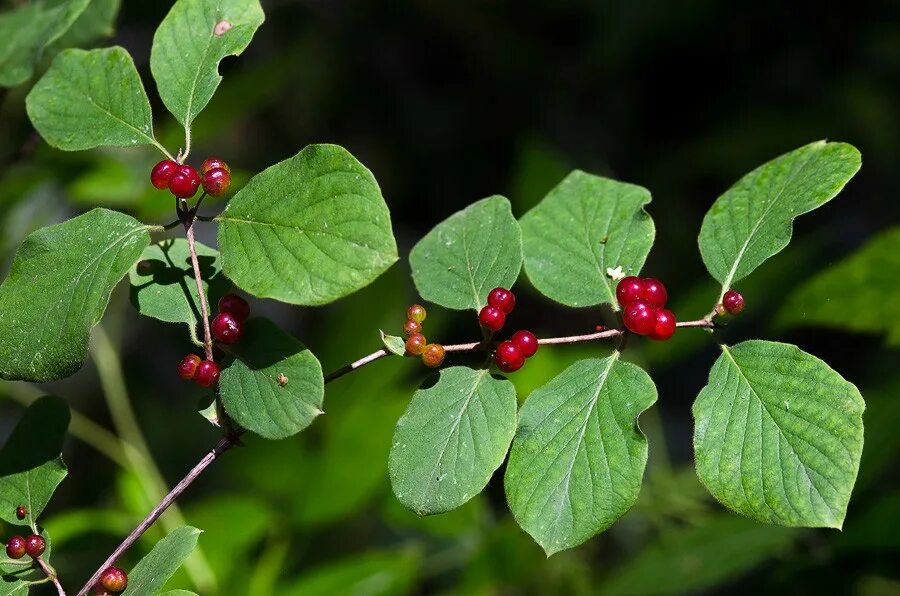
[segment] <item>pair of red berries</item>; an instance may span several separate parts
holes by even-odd
[[[120,568],[115,566],[110,566],[103,571],[95,588],[95,594],[120,594],[126,590],[128,583],[128,578],[126,572]]]
[[[414,356],[420,356],[424,364],[430,368],[437,368],[443,363],[445,356],[445,350],[442,345],[435,343],[428,343],[426,338],[422,332],[424,321],[427,315],[426,309],[418,304],[413,304],[407,310],[407,321],[404,325],[404,332],[408,337],[405,343],[407,353]]]
[[[250,312],[250,305],[242,298],[234,294],[227,294],[220,299],[218,304],[219,312],[213,320],[211,326],[211,334],[218,341],[229,344],[239,341],[243,334],[243,325]],[[183,380],[192,380],[200,386],[205,388],[212,386],[217,382],[220,375],[220,368],[213,360],[203,360],[195,354],[189,354],[183,358],[179,365],[179,374]]]
[[[179,198],[189,198],[194,196],[201,185],[206,193],[215,197],[222,196],[227,190],[231,182],[231,172],[228,164],[217,158],[208,158],[203,163],[199,174],[192,166],[185,164],[180,164],[168,159],[161,161],[154,166],[150,174],[151,183],[158,189],[169,189],[172,194]]]
[[[625,326],[629,331],[641,335],[645,335],[654,340],[666,340],[672,337],[676,328],[676,319],[671,310],[664,308],[667,300],[667,292],[665,286],[658,280],[651,278],[641,278],[629,276],[622,279],[616,287],[616,296],[619,303],[623,308],[623,321]]]
[[[539,345],[538,340],[532,332],[525,330],[518,330],[509,340],[501,342],[497,347],[494,356],[494,360],[500,370],[509,373],[519,370],[524,364],[526,359],[532,356],[537,352]]]
[[[18,535],[10,537],[6,543],[6,554],[11,559],[19,559],[26,555],[26,554],[35,559],[41,556],[44,552],[46,548],[46,543],[43,537],[35,533],[24,538]]]
[[[505,324],[507,315],[511,313],[515,306],[516,300],[514,295],[510,290],[500,287],[496,287],[489,293],[486,306],[481,309],[479,313],[479,324],[492,332],[498,332]]]

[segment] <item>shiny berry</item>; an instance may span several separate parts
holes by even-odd
[[[26,554],[26,542],[23,537],[16,535],[9,538],[6,544],[6,553],[9,558],[14,559],[20,559]]]
[[[414,321],[418,323],[422,323],[426,319],[427,313],[426,309],[422,306],[418,304],[412,304],[407,310],[407,315],[408,319]]]
[[[194,378],[197,371],[197,369],[201,362],[201,358],[194,354],[189,354],[183,358],[178,367],[179,374],[183,380],[190,380]]]
[[[27,516],[28,512],[27,508],[23,506],[18,506],[15,512],[17,519],[22,520]]]
[[[418,356],[424,353],[427,343],[427,339],[422,333],[412,333],[405,343],[405,347],[408,354]]]
[[[200,177],[194,168],[188,165],[182,165],[172,174],[169,180],[168,186],[170,190],[176,197],[183,198],[189,198],[195,195],[201,183]]]
[[[39,535],[33,534],[25,538],[25,550],[28,555],[33,558],[38,558],[45,552],[46,544],[44,538]]]
[[[221,312],[216,315],[211,324],[211,332],[214,338],[221,343],[232,344],[240,340],[243,334],[243,323],[238,320],[235,316],[227,312]]]
[[[514,309],[516,300],[514,294],[509,290],[501,287],[497,287],[490,291],[487,299],[488,305],[498,308],[505,314],[509,314]]]
[[[223,168],[215,168],[210,170],[203,175],[202,182],[203,187],[206,193],[214,197],[219,197],[226,193],[231,183],[231,174]]]
[[[494,358],[495,362],[500,370],[510,373],[518,370],[525,364],[525,357],[517,346],[511,341],[504,341],[497,346]]]
[[[649,338],[653,340],[667,340],[672,337],[676,329],[676,319],[674,314],[671,310],[665,309],[658,309],[656,312],[656,318],[654,330],[649,334]]]
[[[229,313],[236,319],[241,322],[245,321],[248,317],[250,313],[250,306],[246,300],[232,292],[221,297],[218,303],[219,312]]]
[[[230,167],[227,163],[220,159],[215,157],[210,157],[205,160],[201,165],[200,173],[204,175],[210,171],[214,169],[223,169],[230,174],[231,170]]]
[[[625,307],[623,314],[624,325],[628,330],[640,335],[647,335],[654,331],[656,323],[656,313],[654,308],[645,300],[634,300]]]
[[[168,188],[170,179],[175,172],[179,167],[177,163],[171,160],[166,159],[161,161],[155,165],[151,171],[150,178],[152,184],[155,187],[162,190]]]
[[[643,297],[643,283],[640,278],[633,276],[629,276],[620,280],[616,288],[616,294],[617,300],[621,307],[625,307],[632,302]]]
[[[643,286],[642,291],[642,298],[651,304],[651,306],[658,308],[665,306],[667,299],[667,291],[663,283],[653,278],[645,278],[641,280]]]
[[[489,305],[484,307],[483,307],[479,313],[479,323],[484,327],[493,332],[499,331],[505,325],[505,312],[496,306]]]
[[[537,338],[532,332],[525,330],[519,330],[513,334],[510,341],[517,347],[519,351],[525,358],[529,358],[537,352],[539,346]]]
[[[127,574],[121,569],[115,566],[110,566],[103,571],[100,576],[99,581],[100,586],[107,591],[114,594],[118,594],[122,592],[126,589],[128,582]]]
[[[194,380],[200,387],[209,387],[215,384],[218,380],[220,374],[220,370],[217,364],[210,360],[205,360],[198,365]]]
[[[430,368],[437,368],[443,363],[445,356],[445,351],[443,345],[431,343],[433,344],[427,344],[421,356],[423,363]]]
[[[738,291],[730,290],[724,294],[722,301],[722,305],[727,312],[733,315],[739,314],[744,308],[744,298]]]
[[[404,332],[407,336],[410,336],[417,333],[421,333],[422,329],[422,324],[411,319],[406,321],[403,328]]]

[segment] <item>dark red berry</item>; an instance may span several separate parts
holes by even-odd
[[[215,168],[210,170],[203,175],[202,184],[206,193],[214,197],[219,197],[226,193],[231,183],[231,174],[223,168]]]
[[[628,330],[640,335],[648,335],[654,331],[656,323],[656,311],[646,300],[634,300],[625,307],[623,314],[624,325]]]
[[[729,290],[724,295],[722,301],[722,305],[727,312],[733,315],[739,314],[744,308],[744,298],[740,293],[734,290]]]
[[[215,157],[210,157],[205,160],[201,165],[200,173],[204,175],[210,171],[214,169],[223,169],[230,174],[231,170],[230,167],[227,163],[220,159]]]
[[[22,520],[27,516],[28,512],[27,508],[23,506],[18,506],[16,509],[16,515],[17,519]]]
[[[671,310],[665,309],[658,309],[656,312],[656,318],[654,330],[649,334],[649,338],[653,340],[667,340],[672,337],[676,329],[676,319],[674,314]]]
[[[525,330],[519,330],[513,334],[510,341],[514,344],[525,358],[529,358],[537,352],[539,346],[537,338],[532,332]]]
[[[28,555],[33,558],[38,558],[45,552],[46,544],[44,538],[39,535],[33,534],[25,538],[25,550]]]
[[[175,172],[179,167],[177,163],[171,160],[166,159],[161,161],[155,165],[151,171],[150,178],[152,184],[155,187],[162,190],[168,188],[170,179]]]
[[[433,343],[425,346],[425,348],[421,356],[423,363],[430,368],[437,368],[442,364],[445,357],[445,350],[442,345]]]
[[[193,353],[185,356],[179,364],[178,371],[181,378],[185,380],[190,380],[194,378],[198,367],[201,362],[201,358]]]
[[[625,307],[635,300],[643,298],[643,283],[640,278],[633,276],[629,276],[620,280],[616,288],[616,294],[617,300],[621,307]]]
[[[487,299],[488,305],[493,306],[499,309],[505,314],[509,314],[514,309],[516,300],[514,294],[509,290],[501,287],[497,287],[490,291]]]
[[[211,324],[211,332],[214,338],[218,341],[225,344],[232,344],[240,340],[243,334],[243,323],[238,320],[235,316],[227,312],[221,312],[216,315]]]
[[[14,559],[20,559],[26,554],[26,542],[24,538],[15,534],[7,540],[6,547],[6,553],[9,558]]]
[[[250,313],[250,306],[246,300],[232,292],[221,297],[218,303],[219,312],[229,313],[239,321],[243,322],[247,319]]]
[[[168,186],[170,190],[176,197],[183,198],[189,198],[195,195],[201,183],[200,177],[194,168],[188,165],[183,165],[178,167],[169,180]]]
[[[209,387],[215,384],[218,380],[220,374],[220,370],[217,364],[210,360],[205,360],[198,365],[194,380],[200,387]]]
[[[489,305],[482,308],[479,314],[479,321],[482,326],[494,332],[498,331],[505,325],[505,313],[498,307]]]
[[[427,339],[422,333],[412,333],[405,343],[405,347],[408,354],[418,356],[423,354],[427,345]]]
[[[421,333],[422,327],[421,323],[417,322],[413,320],[407,320],[404,325],[404,333],[408,336],[410,336],[417,333]]]
[[[525,357],[516,345],[511,341],[504,341],[497,346],[494,358],[497,365],[502,371],[510,373],[518,370],[525,364]]]
[[[656,279],[652,278],[645,278],[641,280],[643,286],[642,293],[642,298],[649,302],[652,307],[661,308],[665,306],[667,299],[667,291],[663,283]]]
[[[408,307],[407,314],[408,319],[414,321],[418,323],[422,323],[425,319],[427,315],[426,309],[422,306],[418,304],[414,304]]]
[[[128,582],[127,574],[121,569],[115,566],[110,566],[101,573],[99,581],[100,586],[108,592],[115,594],[119,594],[126,589]]]

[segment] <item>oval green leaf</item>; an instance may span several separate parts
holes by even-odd
[[[618,352],[606,358],[578,361],[529,396],[520,413],[519,428],[511,450],[505,480],[507,500],[516,520],[542,547],[548,555],[579,545],[610,526],[634,505],[638,496],[647,459],[647,441],[637,424],[637,417],[657,400],[656,389],[651,379],[640,367],[620,360]]]
[[[521,218],[526,272],[536,289],[553,300],[576,308],[607,303],[618,309],[615,293],[615,283],[606,270],[620,268],[624,275],[637,275],[642,268],[652,246],[655,235],[654,223],[644,208],[651,200],[650,192],[642,187],[592,175],[576,169],[547,194],[541,202]]]
[[[114,287],[137,261],[150,241],[148,227],[128,215],[103,209],[94,210],[60,224],[40,229],[29,235],[18,249],[9,274],[0,287],[0,363],[0,379],[43,382],[60,379],[76,372],[85,361],[90,329],[101,319]]]
[[[128,580],[128,586],[121,596],[154,596],[159,593],[165,584],[184,562],[196,546],[201,530],[188,526],[183,526],[175,530],[158,542],[148,554],[139,561],[129,573]]]
[[[800,148],[764,164],[745,176],[723,195],[718,198],[704,218],[699,238],[699,245],[703,260],[711,275],[722,284],[723,293],[735,282],[745,277],[766,260],[781,251],[791,240],[793,219],[813,210],[834,198],[861,167],[861,158],[857,149],[848,144],[819,141]]]
[[[284,332],[269,319],[255,318],[247,321],[243,338],[231,348],[237,359],[222,372],[219,384],[220,395],[226,412],[240,426],[268,439],[281,439],[294,435],[309,426],[315,418],[323,413],[324,383],[321,365],[314,355],[300,342]]]
[[[508,380],[493,377],[487,369],[476,370],[466,367],[452,367],[441,371],[437,384],[418,390],[397,425],[389,458],[389,470],[394,493],[405,506],[421,515],[440,513],[459,507],[482,491],[505,457],[515,433],[517,401],[514,386]]]
[[[722,346],[722,353],[711,370],[708,385],[700,392],[693,406],[695,422],[694,442],[696,466],[699,477],[715,497],[727,507],[762,522],[795,527],[841,527],[858,470],[863,442],[862,413],[865,405],[858,390],[822,361],[792,345],[754,340],[731,347]]]
[[[518,277],[522,264],[522,240],[520,228],[512,213],[509,201],[502,196],[493,196],[477,202],[451,216],[436,226],[414,246],[409,257],[413,277],[417,290],[424,299],[451,309],[481,309],[486,303],[488,293],[495,287],[511,288]]]
[[[390,215],[373,174],[343,148],[335,145],[310,145],[293,157],[269,168],[256,176],[232,198],[223,213],[219,215],[219,245],[226,274],[236,285],[255,296],[272,298],[292,304],[313,305],[326,304],[356,291],[369,284],[397,260],[397,250],[391,227]]]

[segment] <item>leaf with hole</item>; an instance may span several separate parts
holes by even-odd
[[[128,574],[128,586],[121,596],[152,596],[158,594],[168,580],[184,562],[196,546],[201,530],[188,526],[184,526],[175,530],[157,543],[149,553],[140,560]]]

